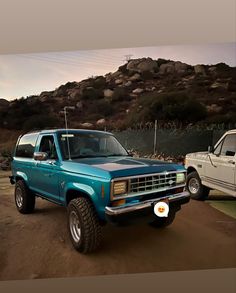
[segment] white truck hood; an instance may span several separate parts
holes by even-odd
[[[205,158],[208,153],[208,151],[203,151],[205,152],[198,152],[190,153],[186,155],[186,159],[191,158],[200,158],[198,159],[203,158]]]

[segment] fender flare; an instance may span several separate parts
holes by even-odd
[[[27,175],[23,172],[17,171],[14,177],[15,177],[17,182],[17,178],[20,178],[24,180],[27,185],[28,185],[28,179]]]
[[[73,190],[79,192],[86,195],[92,202],[95,207],[98,207],[99,205],[99,199],[97,194],[93,188],[92,187],[85,184],[79,183],[71,182],[66,184],[63,191],[64,195],[64,200],[66,205],[67,201],[67,195],[68,191]]]

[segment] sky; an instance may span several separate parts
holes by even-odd
[[[231,66],[236,66],[236,43],[226,43],[222,44],[186,45],[147,47],[95,50],[55,52],[8,55],[0,55],[0,98],[4,98],[8,100],[34,95],[38,95],[43,91],[50,91],[69,81],[79,81],[92,76],[103,75],[110,72],[115,72],[119,66],[126,62],[127,55],[131,55],[132,59],[136,58],[149,57],[156,59],[161,58],[184,62],[192,65],[201,64],[207,64],[209,65],[223,62]]]

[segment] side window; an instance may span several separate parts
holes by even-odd
[[[55,145],[54,138],[54,137],[50,135],[51,136],[43,136],[41,140],[40,145],[39,151],[42,152],[46,152],[48,154],[48,158],[51,159],[56,159],[58,158]]]
[[[33,155],[37,138],[38,134],[28,134],[21,137],[16,149],[15,156],[18,157],[29,158],[33,158]]]
[[[236,152],[236,135],[234,134],[230,134],[225,137],[224,142],[221,149],[221,153],[219,153],[223,156],[234,156]]]

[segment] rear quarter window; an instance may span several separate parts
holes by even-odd
[[[29,158],[33,158],[33,155],[35,147],[38,134],[29,134],[21,137],[18,144],[16,148],[15,155],[17,157]]]

